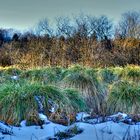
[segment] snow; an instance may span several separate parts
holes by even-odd
[[[59,106],[57,105],[59,104],[57,104],[50,99],[48,100],[48,104],[49,104],[51,108],[48,110],[52,113],[55,113],[57,110]]]
[[[137,122],[136,125],[140,125],[140,122]]]
[[[39,118],[46,123],[49,123],[50,122],[47,117],[47,116],[41,113],[39,113]]]
[[[58,125],[60,124],[48,123],[50,124],[43,125],[43,129],[39,129],[41,128],[38,126],[21,127],[13,127],[13,131],[14,135],[2,135],[4,136],[4,140],[9,140],[11,138],[13,140],[29,140],[38,138],[38,140],[42,140],[48,137],[54,136],[54,134],[55,134],[59,131],[64,131],[66,128],[66,126]]]
[[[21,127],[25,127],[26,125],[26,120],[22,120],[24,121],[21,121],[20,125]]]
[[[84,112],[79,112],[81,113],[77,113],[76,116],[76,121],[84,121],[86,119],[84,118],[90,117],[90,115]]]
[[[124,113],[119,112],[116,114],[109,117],[118,117],[121,116],[124,120],[127,116],[128,118],[128,115]]]
[[[11,79],[16,80],[20,79],[19,78],[18,76],[11,76]]]
[[[52,113],[56,112],[55,111],[55,108],[53,106],[49,111]]]
[[[113,122],[109,121],[111,122],[99,123],[101,124],[92,125],[87,123],[79,122],[75,123],[78,127],[83,129],[84,131],[81,133],[69,139],[72,140],[112,140],[114,137],[114,140],[122,140],[126,133],[129,127],[130,127],[130,135],[134,135],[136,131],[137,133],[139,129],[139,126],[137,125],[129,125],[122,123],[117,123]],[[4,136],[4,140],[9,140],[10,138],[13,140],[28,140],[32,139],[45,140],[49,137],[54,137],[55,134],[60,131],[64,131],[69,127],[65,126],[64,126],[50,122],[51,123],[43,125],[43,129],[39,129],[41,128],[38,126],[20,127],[13,127],[13,129],[14,135],[4,135],[0,134],[0,138]]]
[[[80,123],[82,122],[76,124],[81,128],[84,129],[83,133],[79,134],[69,140],[123,140],[123,138],[125,135],[129,127],[130,127],[130,136],[135,136],[136,132],[135,134],[136,131],[138,135],[138,133],[139,127],[135,125],[130,125],[132,126],[123,123],[119,123],[109,122],[93,125],[85,123]]]
[[[50,122],[47,117],[47,116],[41,113],[39,113],[39,118],[43,121],[44,121],[45,124],[50,123]],[[20,126],[22,127],[26,127],[26,120],[22,120],[24,121],[21,121]]]
[[[53,123],[48,120],[46,115],[40,113],[39,115],[40,119],[47,121],[49,121],[50,122],[49,123],[43,125],[43,129],[42,130],[40,126],[26,126],[26,120],[23,120],[21,123],[21,127],[12,127],[13,133],[12,135],[3,135],[0,131],[0,140],[10,140],[8,139],[17,140],[32,140],[30,139],[36,140],[34,139],[41,140],[47,140],[49,136],[53,138],[56,133],[61,131],[65,132],[64,131],[75,125],[79,128],[83,129],[83,132],[69,139],[72,140],[123,140],[125,135],[127,136],[127,135],[135,137],[135,140],[137,140],[140,133],[140,125],[139,121],[136,125],[129,125],[121,122],[117,123],[112,121],[108,121],[103,123],[93,124],[91,124],[83,122],[77,122],[73,124],[70,126],[65,126],[58,124]],[[82,112],[77,114],[77,120],[82,120],[89,116],[89,114]],[[124,118],[128,117],[127,116],[127,114],[121,113],[120,112],[116,114],[108,117],[116,117],[121,115]],[[3,128],[12,128],[2,123],[0,123],[0,126]]]
[[[1,121],[0,122],[0,131],[1,133],[5,133],[12,134],[12,127],[8,125]]]

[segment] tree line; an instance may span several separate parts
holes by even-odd
[[[3,66],[17,65],[24,68],[24,67],[53,66],[60,66],[67,67],[72,64],[77,64],[89,66],[94,67],[119,66],[124,66],[128,64],[140,65],[140,13],[136,11],[130,11],[123,13],[121,18],[117,25],[114,25],[112,20],[111,20],[106,16],[95,17],[81,14],[72,18],[66,17],[60,17],[56,18],[54,24],[50,24],[48,20],[44,19],[39,22],[33,30],[22,34],[18,32],[11,29],[0,29],[0,65]]]

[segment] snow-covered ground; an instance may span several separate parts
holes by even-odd
[[[136,133],[138,136],[140,133],[140,126],[136,125],[130,125],[132,126],[122,123],[116,123],[109,121],[111,122],[109,122],[93,125],[85,123],[79,123],[77,124],[79,127],[84,129],[83,133],[80,134],[70,139],[73,140],[125,140],[123,139],[126,134],[126,138],[129,134],[132,137],[136,137]]]
[[[13,127],[13,133],[15,134],[11,135],[3,135],[4,139],[5,140],[46,140],[47,137],[54,136],[54,134],[58,132],[59,131],[64,131],[66,128],[66,126],[58,125],[60,124],[48,123],[50,124],[43,125],[43,129],[42,130],[39,126],[19,127]]]
[[[59,132],[63,132],[69,128],[75,125],[82,129],[84,131],[83,132],[71,138],[68,139],[73,140],[127,140],[127,137],[131,138],[130,140],[139,140],[140,138],[140,124],[138,123],[134,125],[130,125],[123,123],[120,121],[119,123],[111,121],[109,121],[102,123],[98,122],[97,124],[90,124],[86,122],[77,122],[70,126],[65,126],[58,124],[57,124],[50,122],[47,121],[46,124],[43,125],[43,129],[42,130],[40,126],[27,126],[25,125],[26,121],[23,121],[21,124],[22,127],[12,127],[12,128],[0,122],[1,130],[0,132],[2,132],[2,128],[8,130],[8,132],[13,131],[13,134],[11,135],[7,135],[0,133],[0,140],[50,140],[49,137],[53,138],[56,133]],[[77,114],[77,119],[80,120],[80,121],[86,119],[83,117],[89,117],[89,116],[86,112],[85,115],[82,111],[82,113]],[[110,118],[112,117],[116,117],[122,115],[122,118],[120,119],[123,119],[127,117],[127,114],[118,113],[118,114],[110,116]],[[47,120],[47,119],[44,115],[40,114],[41,118]],[[93,120],[91,118],[91,120],[89,122]],[[93,121],[95,121],[94,118]]]
[[[90,124],[81,122],[75,123],[78,127],[83,129],[84,131],[81,133],[69,139],[71,140],[123,140],[123,138],[125,135],[129,135],[135,137],[140,134],[140,126],[138,125],[129,125],[122,123],[116,123],[109,121],[109,122],[97,124],[95,125]],[[64,126],[58,124],[50,123],[42,126],[45,128],[41,130],[39,126],[21,127],[13,127],[13,135],[4,135],[0,134],[0,138],[3,138],[3,140],[47,140],[48,137],[53,137],[54,135],[55,134],[60,131],[64,131],[68,127]]]

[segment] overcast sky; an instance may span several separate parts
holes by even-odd
[[[139,11],[140,9],[140,0],[0,0],[0,28],[14,28],[22,30],[29,28],[36,24],[40,19],[47,17],[52,20],[56,17],[61,16],[78,15],[76,14],[83,13],[97,16],[100,15],[106,15],[113,20],[118,21],[122,13],[127,11],[130,10],[135,10]]]

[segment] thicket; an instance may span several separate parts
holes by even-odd
[[[67,67],[73,64],[79,64],[85,66],[97,67],[118,66],[124,66],[128,64],[140,65],[140,12],[131,11],[123,14],[120,22],[115,26],[112,21],[105,16],[96,17],[83,15],[77,16],[72,19],[67,17],[60,17],[56,19],[55,24],[49,23],[50,22],[46,19],[41,20],[32,32],[27,32],[23,34],[18,33],[11,30],[0,29],[0,65],[3,66],[16,65],[23,68],[29,68],[49,66],[58,66]]]

